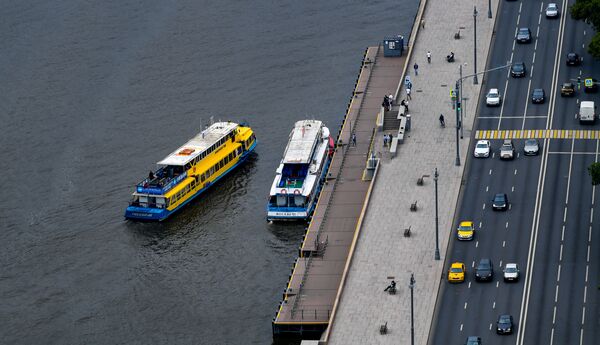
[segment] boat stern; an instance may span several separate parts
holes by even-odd
[[[125,212],[125,218],[127,219],[139,221],[161,221],[165,219],[169,216],[170,212],[165,209],[154,208],[133,206],[128,206]]]

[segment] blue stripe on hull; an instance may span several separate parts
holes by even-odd
[[[314,211],[316,207],[316,201],[319,196],[324,183],[325,178],[328,171],[329,165],[331,162],[331,157],[328,157],[322,170],[321,174],[313,202],[307,208],[293,207],[271,207],[267,205],[267,221],[276,220],[307,220],[311,218]],[[269,216],[268,212],[306,212],[306,216],[297,216],[275,215]]]
[[[244,162],[256,146],[258,140],[255,140],[252,146],[240,156],[239,160],[235,164],[220,175],[212,182],[208,184],[185,201],[180,205],[171,211],[164,209],[148,208],[132,206],[128,206],[125,212],[125,218],[127,219],[143,221],[160,221],[164,220],[201,194],[226,175],[232,170]]]

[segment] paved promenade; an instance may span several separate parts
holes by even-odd
[[[483,78],[479,76],[480,85],[473,85],[472,78],[464,80],[463,97],[469,98],[464,104],[464,139],[460,141],[461,166],[455,166],[455,117],[449,95],[459,75],[459,64],[463,64],[463,75],[473,74],[473,4],[477,6],[479,13],[477,17],[477,39],[478,71],[484,71],[499,0],[492,0],[493,19],[487,18],[487,1],[461,2],[450,3],[440,0],[428,0],[422,15],[426,26],[419,29],[406,72],[412,77],[413,89],[409,109],[412,116],[412,128],[403,144],[399,145],[397,158],[391,159],[384,152],[381,132],[376,141],[383,156],[368,209],[332,325],[324,335],[329,344],[410,344],[410,292],[408,285],[411,272],[415,274],[416,284],[414,291],[415,309],[415,344],[426,344],[433,317],[435,304],[445,264],[444,260],[453,225],[453,217],[458,198],[469,143],[472,133],[474,115]],[[434,261],[435,235],[435,206],[433,173],[436,166],[439,172],[438,189],[439,197],[440,261]],[[397,282],[398,291],[395,296],[382,292],[392,279]],[[445,57],[451,51],[455,51],[456,63],[446,63]],[[425,174],[431,175],[421,187],[416,185],[417,178]],[[439,126],[438,117],[442,112],[446,119],[446,129]],[[387,322],[389,332],[384,335],[379,334],[380,325]],[[408,208],[416,200],[419,209],[413,213]],[[411,227],[412,235],[404,238],[403,229]],[[427,50],[432,52],[432,63],[428,64],[426,58]],[[416,77],[412,67],[415,62],[420,66]],[[460,27],[461,38],[456,41],[453,36]],[[397,99],[407,98],[402,88]],[[453,343],[464,339],[448,339]],[[420,23],[420,12],[415,23]]]

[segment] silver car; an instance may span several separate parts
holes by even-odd
[[[519,277],[519,269],[517,264],[515,263],[507,263],[505,266],[503,273],[504,277],[504,281],[518,281]]]
[[[559,16],[559,12],[558,7],[556,3],[549,3],[547,6],[545,13],[547,18],[555,18]]]
[[[525,141],[524,150],[524,155],[537,155],[539,152],[539,143],[537,139],[528,139]]]
[[[500,159],[513,159],[514,157],[514,147],[512,141],[513,140],[507,139],[505,140],[504,140],[503,144],[500,149]]]

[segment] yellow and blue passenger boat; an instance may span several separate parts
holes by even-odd
[[[125,218],[136,220],[161,221],[165,219],[202,193],[226,174],[245,161],[256,146],[256,138],[251,128],[231,122],[217,122],[210,126],[158,163],[158,170],[150,172],[148,177],[137,184],[131,201],[125,212]]]

